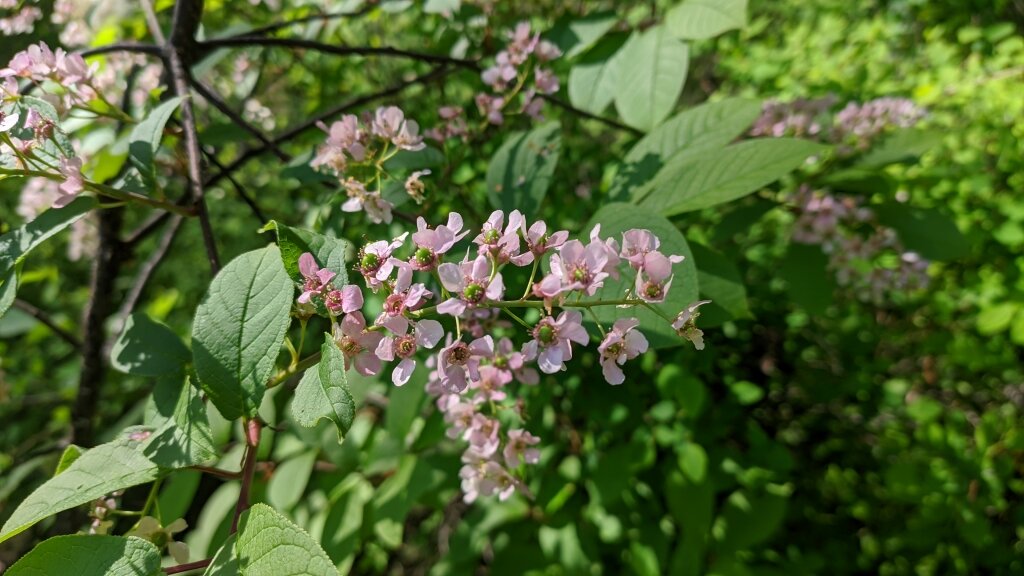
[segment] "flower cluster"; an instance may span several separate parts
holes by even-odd
[[[0,70],[0,79],[15,78],[23,78],[39,83],[50,82],[65,89],[69,105],[78,102],[85,102],[96,97],[97,93],[92,83],[94,69],[88,66],[80,55],[68,53],[61,48],[52,51],[45,43],[40,42],[14,55],[6,67]]]
[[[894,230],[880,224],[871,209],[863,206],[854,197],[839,197],[804,186],[792,198],[798,215],[792,234],[793,241],[820,245],[829,258],[829,266],[834,271],[838,284],[848,288],[862,300],[880,303],[891,292],[925,287],[928,282],[927,270],[930,263],[916,253],[905,249]]]
[[[42,18],[42,10],[37,6],[27,4],[21,0],[0,0],[0,34],[11,36],[19,34],[27,34],[33,32],[35,22]]]
[[[539,34],[531,32],[529,23],[520,22],[510,35],[509,43],[496,56],[494,65],[482,71],[482,81],[491,88],[491,93],[478,93],[475,100],[480,112],[490,124],[501,125],[504,120],[504,110],[515,97],[522,93],[521,111],[535,119],[540,119],[543,101],[537,94],[546,95],[556,93],[559,89],[559,80],[551,70],[541,66],[561,56],[560,50],[553,44],[540,38]]]
[[[312,254],[302,254],[298,263],[303,280],[297,304],[305,315],[322,312],[331,319],[337,344],[348,366],[367,376],[382,372],[384,362],[397,362],[390,375],[394,385],[403,386],[411,379],[418,351],[441,348],[426,360],[430,371],[426,386],[444,415],[450,437],[468,441],[461,474],[466,501],[496,493],[502,500],[517,491],[527,492],[522,480],[521,465],[537,463],[539,439],[521,427],[524,419],[507,391],[511,384],[537,385],[541,374],[558,374],[581,348],[596,343],[604,379],[615,386],[625,383],[624,364],[647,351],[649,345],[637,318],[620,318],[606,329],[594,315],[597,339],[584,324],[583,311],[601,306],[644,307],[656,311],[683,338],[703,349],[702,333],[695,325],[702,302],[692,303],[672,318],[653,306],[666,300],[673,280],[673,266],[684,257],[662,253],[660,239],[648,229],[630,229],[617,236],[602,237],[598,225],[585,242],[570,238],[567,231],[550,231],[544,221],[529,222],[518,210],[507,215],[498,209],[472,237],[459,213],[450,213],[447,222],[432,227],[421,217],[413,234],[368,243],[359,250],[355,270],[369,289],[384,296],[381,308],[364,316],[362,294],[355,285],[334,287],[335,272],[318,267]],[[533,270],[520,299],[508,299],[502,271],[506,266],[529,267]],[[476,248],[457,262],[444,261],[464,239]],[[603,286],[613,278],[629,286],[601,301]],[[546,256],[551,272],[538,279],[541,261]],[[514,311],[526,311],[535,316],[531,324]],[[498,321],[503,314],[516,323]]]
[[[830,116],[830,112],[837,101],[833,96],[815,99],[798,99],[788,102],[769,101],[764,103],[761,115],[750,130],[752,136],[780,137],[785,136],[808,137],[838,145],[837,152],[843,156],[865,150],[880,137],[893,129],[912,127],[925,116],[925,111],[908,99],[888,97],[880,98],[863,103],[850,102],[839,112]]]
[[[402,110],[394,106],[380,107],[372,114],[360,118],[354,115],[346,115],[328,127],[322,123],[318,124],[328,135],[326,143],[320,147],[310,166],[314,168],[323,168],[337,176],[349,199],[341,207],[346,212],[365,211],[370,220],[376,223],[391,223],[393,204],[384,198],[380,186],[380,177],[383,171],[382,164],[401,150],[417,151],[425,147],[417,122],[406,118]],[[420,172],[410,177],[405,186],[414,198],[421,200],[423,189],[419,178],[429,172]],[[367,190],[363,179],[373,179],[377,181],[377,190]]]

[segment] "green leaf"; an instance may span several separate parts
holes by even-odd
[[[168,100],[153,109],[147,117],[132,129],[129,144],[129,160],[138,170],[148,184],[152,186],[156,180],[156,169],[154,160],[161,141],[166,124],[184,98],[180,96]]]
[[[714,510],[714,492],[709,481],[694,483],[679,471],[673,471],[666,480],[665,491],[668,509],[682,530],[680,547],[677,551],[672,573],[696,576],[703,573],[702,569]]]
[[[301,498],[309,481],[317,458],[316,450],[310,450],[286,460],[276,467],[273,475],[267,485],[267,502],[276,509],[289,510],[297,504]]]
[[[769,538],[778,528],[784,519],[787,501],[785,497],[770,493],[754,496],[749,496],[741,491],[732,494],[724,506],[718,520],[724,525],[724,536],[720,538],[718,549],[723,554],[747,549]]]
[[[63,130],[58,112],[50,102],[34,96],[22,95],[18,101],[18,106],[22,109],[20,127],[11,131],[11,135],[27,141],[34,140],[35,130],[27,126],[28,112],[31,110],[36,112],[53,125],[52,138],[43,140],[41,144],[42,148],[36,147],[35,152],[44,152],[54,160],[63,157],[69,158],[75,156],[75,152],[67,133]]]
[[[29,252],[82,217],[95,206],[96,202],[94,198],[86,196],[80,196],[64,207],[46,210],[31,222],[0,236],[0,276],[6,278],[15,265],[21,262]]]
[[[856,165],[860,167],[875,168],[897,163],[904,163],[915,162],[924,154],[939,144],[943,134],[939,130],[929,129],[909,128],[897,131],[886,138],[878,145],[869,151]]]
[[[363,525],[364,509],[375,493],[374,486],[359,474],[350,474],[331,495],[332,500],[323,530],[322,543],[325,549],[335,561],[342,572],[348,572],[356,553],[359,549],[360,531]]]
[[[239,561],[240,573],[249,576],[340,576],[334,564],[319,545],[307,533],[270,507],[264,504],[256,504],[242,515],[237,536],[236,553]]]
[[[236,537],[232,534],[227,539],[213,558],[212,562],[207,567],[202,576],[239,576],[239,561],[236,552]]]
[[[634,191],[637,187],[650,182],[662,167],[669,163],[681,163],[701,152],[721,148],[745,132],[761,113],[761,104],[758,100],[730,98],[716,102],[702,104],[680,113],[653,130],[633,146],[625,157],[623,165],[617,173],[610,188],[609,196],[616,199],[631,196],[642,197],[648,190]]]
[[[702,299],[710,299],[712,303],[701,308],[701,325],[707,327],[717,325],[726,319],[739,319],[752,317],[748,306],[746,290],[738,268],[725,256],[700,244],[691,242],[690,247],[693,253],[698,272],[698,282]]]
[[[624,34],[616,34],[604,39],[588,52],[571,68],[568,80],[567,91],[571,103],[576,107],[600,116],[613,100],[617,86],[616,78],[617,68],[615,59],[628,37]]]
[[[260,231],[275,230],[283,264],[288,275],[296,282],[304,282],[298,267],[298,259],[303,253],[310,252],[320,266],[336,273],[332,283],[339,288],[348,284],[345,262],[349,244],[346,240],[327,236],[307,230],[289,227],[271,220]]]
[[[84,452],[82,448],[74,444],[70,444],[64,450],[54,472],[54,476],[59,475],[70,467]]]
[[[19,278],[17,267],[12,267],[0,280],[0,318],[3,318],[14,302],[16,298],[16,294]]]
[[[918,208],[900,203],[894,202],[872,207],[880,222],[889,227],[895,229],[904,247],[918,253],[926,259],[935,260],[952,260],[964,257],[969,253],[969,246],[967,241],[951,218],[937,208]]]
[[[686,40],[699,40],[708,39],[719,35],[727,31],[744,27],[747,21],[747,0],[684,0],[684,2],[674,7],[667,13],[665,25],[676,37]]]
[[[296,389],[292,403],[292,413],[296,423],[306,427],[315,427],[320,420],[326,418],[332,421],[337,426],[339,444],[351,426],[355,411],[355,403],[348,387],[344,365],[344,355],[329,334],[325,334],[325,341],[322,346],[320,363],[306,370]]]
[[[976,323],[978,331],[984,335],[991,335],[1008,330],[1014,317],[1022,307],[1015,302],[1006,302],[984,307],[977,316]]]
[[[6,571],[6,576],[58,576],[72,573],[78,576],[162,576],[160,551],[151,543],[139,538],[102,535],[69,535],[51,538],[39,544]]]
[[[789,247],[778,269],[778,276],[786,281],[786,288],[791,300],[813,314],[822,314],[832,302],[836,282],[827,267],[829,260],[819,246],[802,244],[793,242]]]
[[[172,418],[168,419],[163,425],[152,434],[144,450],[145,455],[154,463],[162,467],[175,469],[207,463],[217,458],[218,454],[214,444],[206,410],[206,406],[198,390],[187,381],[183,387]]]
[[[667,255],[681,255],[685,257],[684,261],[674,266],[674,280],[665,302],[653,306],[667,316],[673,319],[687,305],[697,300],[698,294],[697,273],[692,254],[686,240],[676,227],[666,219],[645,209],[621,203],[612,203],[604,206],[592,217],[585,230],[591,230],[596,224],[601,224],[601,237],[616,237],[621,242],[621,233],[634,228],[651,230],[661,241],[660,250]],[[613,306],[600,306],[593,309],[600,321],[607,327],[619,318],[635,317],[640,320],[640,328],[653,348],[680,345],[682,341],[670,326],[671,322],[644,307],[624,309]],[[606,278],[604,287],[588,300],[618,300],[635,285],[632,272],[622,274],[619,280]]]
[[[689,51],[686,45],[671,36],[663,26],[658,26],[641,33],[635,33],[623,48],[617,59],[615,106],[618,113],[626,124],[645,131],[650,131],[664,120],[676,105],[686,79],[689,62]]]
[[[142,454],[142,443],[125,438],[87,450],[60,474],[50,479],[28,496],[16,509],[0,531],[0,543],[28,528],[37,522],[64,510],[88,503],[109,493],[153,481],[159,476],[159,468]]]
[[[798,168],[811,156],[824,150],[824,146],[804,140],[785,138],[774,138],[746,141],[731,145],[723,150],[710,150],[690,157],[682,161],[669,163],[656,176],[648,195],[634,198],[640,205],[667,216],[705,208],[740,198],[758,190]]]
[[[572,59],[586,51],[607,33],[619,19],[615,11],[604,11],[580,16],[573,14],[567,14],[559,19],[545,37],[549,41],[556,45],[563,54],[563,59]]]
[[[111,365],[121,372],[143,376],[159,376],[173,374],[183,374],[185,368],[191,360],[191,353],[178,335],[165,325],[155,321],[143,313],[134,313],[126,319],[122,332],[114,344],[111,353]]]
[[[687,478],[695,483],[700,483],[704,480],[707,470],[707,455],[704,449],[700,445],[689,442],[680,447],[678,455],[678,459],[680,468]]]
[[[740,381],[730,384],[730,389],[741,405],[748,405],[756,403],[764,397],[764,390],[751,382],[747,381]]]
[[[231,420],[244,416],[253,416],[257,413],[290,322],[290,312],[295,289],[282,264],[279,250],[275,245],[239,255],[222,269],[213,280],[203,301],[197,310],[192,333],[194,367],[202,387],[224,417]]]
[[[493,207],[508,212],[517,209],[528,217],[535,215],[550,186],[560,153],[561,146],[560,127],[557,122],[549,122],[527,133],[515,133],[504,142],[490,162],[487,173],[487,188],[489,201]]]

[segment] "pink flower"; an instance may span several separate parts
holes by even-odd
[[[518,481],[505,470],[499,463],[471,448],[464,453],[462,459],[464,465],[460,470],[461,486],[463,493],[463,500],[467,503],[473,503],[477,498],[498,494],[499,500],[504,501],[511,497],[515,492],[517,488],[524,490]]]
[[[538,92],[545,94],[550,94],[557,93],[559,89],[559,79],[553,72],[547,69],[538,68],[535,72],[535,84]]]
[[[431,349],[440,341],[443,335],[443,329],[440,323],[434,320],[422,320],[412,324],[413,332],[407,335],[404,329],[395,336],[386,336],[381,339],[375,351],[378,358],[385,361],[392,361],[396,358],[401,359],[392,373],[392,382],[397,386],[402,386],[409,380],[416,366],[415,353],[419,347]]]
[[[603,281],[610,275],[605,270],[609,257],[605,243],[593,241],[585,247],[579,240],[571,240],[564,243],[560,248],[558,254],[551,257],[551,272],[560,282],[562,291],[579,290],[591,296],[603,286]],[[541,283],[548,282],[541,289],[548,289],[553,288],[550,280],[546,279]]]
[[[424,199],[425,184],[419,179],[423,176],[431,174],[431,170],[420,170],[412,173],[405,181],[404,186],[407,194],[418,204],[422,203]]]
[[[541,220],[536,221],[527,229],[523,218],[521,231],[526,243],[527,250],[520,254],[511,258],[511,262],[518,266],[527,266],[550,250],[560,248],[568,238],[568,232],[563,230],[547,235],[547,224]]]
[[[646,302],[657,303],[664,301],[670,288],[672,280],[672,260],[656,250],[643,255],[643,264],[638,272],[635,283],[635,292],[638,297]]]
[[[495,274],[493,278],[490,277],[490,264],[486,256],[478,256],[474,261],[466,261],[458,265],[451,263],[443,263],[438,268],[438,272],[442,285],[455,296],[438,305],[437,309],[438,313],[459,316],[468,308],[477,306],[486,301],[495,301],[501,299],[504,289],[502,278],[500,274]]]
[[[82,165],[82,160],[77,157],[72,158],[62,158],[60,162],[60,174],[64,177],[64,181],[57,187],[61,195],[54,201],[53,206],[57,208],[65,206],[75,199],[84,189],[84,178],[81,171]]]
[[[517,210],[513,210],[509,215],[508,225],[503,232],[504,214],[502,210],[495,210],[484,224],[479,235],[474,238],[473,242],[479,245],[478,251],[479,255],[488,255],[496,259],[499,264],[507,262],[519,253],[520,245],[519,230],[524,227],[525,221],[521,213]]]
[[[364,145],[365,135],[359,126],[358,118],[353,115],[345,115],[340,120],[333,123],[329,128],[322,123],[318,123],[319,127],[329,134],[325,144],[319,148],[318,155],[310,162],[313,168],[324,166],[331,168],[334,172],[340,174],[345,170],[349,157],[358,162],[365,160],[366,150]]]
[[[402,110],[394,106],[378,108],[371,124],[371,129],[376,136],[391,140],[398,148],[415,151],[422,149],[426,146],[422,143],[422,138],[419,134],[419,126],[414,120],[406,120]]]
[[[512,377],[524,384],[531,385],[535,385],[539,383],[539,373],[534,369],[526,365],[526,356],[514,348],[512,341],[508,337],[503,337],[498,341],[495,355],[493,359],[493,365],[504,372],[509,372]]]
[[[356,311],[346,315],[338,327],[335,336],[336,343],[344,354],[346,371],[354,363],[357,372],[365,376],[373,375],[379,372],[381,368],[381,362],[375,353],[383,336],[378,332],[371,332],[367,330],[365,320],[361,312]]]
[[[408,263],[392,259],[399,270],[397,280],[390,295],[385,299],[384,308],[376,322],[387,327],[397,333],[404,332],[407,321],[404,315],[406,311],[415,310],[432,297],[432,293],[421,283],[412,284],[412,267]]]
[[[390,223],[392,219],[391,209],[394,205],[383,199],[378,191],[369,192],[362,183],[349,178],[342,183],[349,197],[347,201],[342,204],[342,210],[346,212],[354,212],[365,211],[370,221],[374,223]]]
[[[310,303],[313,296],[321,296],[329,284],[336,274],[329,270],[320,268],[317,264],[312,254],[307,252],[300,256],[298,262],[299,270],[304,279],[302,294],[298,297],[297,302],[305,304]]]
[[[491,96],[487,94],[481,93],[476,95],[475,101],[481,114],[485,116],[490,124],[495,125],[502,125],[504,120],[502,112],[505,104],[504,98]]]
[[[461,341],[456,341],[442,349],[439,355],[438,370],[442,387],[446,390],[456,392],[461,392],[467,388],[467,373],[470,380],[476,381],[480,379],[479,368],[480,358],[493,356],[494,350],[493,340],[490,335],[474,340],[469,344]]]
[[[571,342],[575,342],[583,346],[589,343],[589,335],[582,325],[582,315],[576,311],[562,311],[556,320],[550,316],[541,319],[533,329],[533,339],[525,344],[523,348],[523,354],[527,360],[537,359],[539,368],[545,373],[552,374],[564,369],[564,362],[572,358]]]
[[[384,241],[376,241],[366,245],[359,251],[357,267],[369,286],[375,290],[389,277],[395,266],[395,261],[391,256],[396,249],[402,246],[408,233],[404,233],[390,242]]]
[[[361,309],[364,302],[361,291],[357,285],[350,284],[345,286],[340,290],[331,288],[324,296],[325,306],[332,314],[337,315],[343,313],[350,313]]]
[[[490,457],[496,453],[500,443],[499,436],[500,425],[498,420],[479,413],[473,415],[470,425],[464,435],[464,439],[468,441],[472,449],[475,449],[480,455]]]
[[[469,388],[476,392],[473,401],[478,404],[488,402],[499,402],[507,399],[507,394],[503,388],[512,381],[512,374],[507,370],[503,370],[491,365],[486,365],[479,368],[480,379],[470,383]]]
[[[658,250],[660,246],[660,241],[651,231],[644,229],[632,229],[623,233],[623,241],[620,254],[621,258],[627,260],[633,269],[638,270],[644,266],[644,257],[649,253]],[[675,264],[684,261],[684,256],[676,255],[667,256],[671,263]]]
[[[540,455],[539,449],[530,447],[540,443],[540,438],[533,435],[526,430],[514,429],[509,432],[503,454],[506,466],[511,469],[519,466],[522,461],[528,464],[538,464]]]
[[[609,274],[612,278],[619,279],[619,272],[618,268],[621,261],[618,243],[615,238],[610,237],[605,240],[601,240],[599,236],[601,225],[599,224],[592,229],[590,236],[591,241],[587,249],[601,250],[606,254],[606,259],[603,271]]]
[[[439,256],[449,251],[456,243],[467,235],[469,231],[461,232],[464,223],[461,215],[455,212],[450,212],[446,225],[440,225],[433,229],[429,228],[422,216],[417,219],[417,232],[413,233],[412,238],[417,248],[410,262],[416,270],[430,271],[436,268],[439,260]]]
[[[542,63],[556,59],[562,55],[562,54],[559,48],[550,42],[542,39],[537,45],[535,51],[536,56]]]
[[[636,318],[624,318],[616,321],[601,343],[598,348],[601,356],[600,360],[604,377],[610,384],[617,385],[624,383],[624,374],[620,366],[624,364],[627,360],[632,359],[645,352],[648,348],[648,342],[641,332],[633,330],[640,324]]]
[[[697,350],[703,350],[704,346],[703,339],[703,333],[700,329],[696,327],[695,322],[700,314],[697,308],[711,302],[710,300],[704,300],[695,302],[689,305],[680,313],[672,324],[672,328],[676,331],[679,336],[691,341]]]

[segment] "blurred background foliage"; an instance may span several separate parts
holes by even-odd
[[[751,1],[747,28],[694,44],[683,100],[688,105],[735,95],[784,101],[832,96],[840,105],[886,96],[906,97],[929,112],[920,125],[937,136],[917,161],[882,168],[886,185],[858,192],[861,202],[877,206],[898,196],[948,215],[965,240],[957,257],[930,265],[928,287],[868,301],[836,285],[817,256],[787,267],[794,215],[774,200],[798,186],[797,178],[735,203],[672,218],[686,236],[742,285],[743,312],[715,310],[704,315],[707,349],[674,348],[649,354],[620,388],[604,384],[595,357],[586,354],[567,375],[519,390],[535,434],[543,439],[541,461],[529,483],[537,499],[462,503],[458,489],[459,447],[444,437],[444,425],[423,391],[424,372],[403,388],[353,377],[353,391],[363,408],[340,447],[327,425],[312,431],[289,426],[267,434],[255,495],[309,529],[341,568],[365,574],[861,574],[1018,574],[1024,572],[1024,52],[1024,5],[1018,0]],[[15,310],[0,322],[0,518],[50,473],[64,443],[79,372],[73,349],[28,315]],[[266,130],[276,133],[344,100],[372,92],[427,70],[420,64],[256,49],[216,52],[195,71],[237,108],[260,109]],[[553,1],[496,4],[488,28],[473,23],[471,5],[451,20],[393,3],[298,33],[337,35],[352,44],[407,46],[456,54],[465,38],[493,54],[497,32],[527,18],[542,30],[605,9],[640,27],[652,18],[652,6]],[[545,112],[563,124],[562,157],[543,213],[556,227],[579,231],[606,197],[615,165],[636,138],[549,106]],[[239,171],[238,184],[253,194],[268,219],[331,230],[354,241],[392,236],[402,229],[342,222],[305,165],[322,136],[314,130],[287,147],[299,159],[290,167],[266,154]],[[195,558],[207,557],[225,538],[238,487],[186,472],[165,483],[159,499],[163,516],[186,518],[192,527],[185,537]],[[66,242],[41,247],[22,272],[23,295],[73,332],[88,295],[89,258],[68,261]],[[148,291],[145,311],[185,334],[209,279],[194,270],[202,249],[198,229],[186,226]],[[435,209],[461,209],[470,220],[483,220],[486,166],[505,135],[492,129],[484,138],[446,151]],[[238,202],[234,185],[222,180],[209,193],[224,255],[262,246],[258,220]],[[153,383],[112,373],[104,385],[98,419],[109,435],[138,420]],[[461,81],[417,84],[393,99],[426,127],[436,124],[439,105],[471,101],[476,81],[469,72],[454,72]],[[223,35],[288,17],[262,2],[207,0],[206,35]],[[201,141],[226,163],[251,139],[215,110],[202,105]],[[123,6],[125,18],[111,18],[94,45],[146,35],[143,19]],[[238,468],[241,432],[214,422],[225,468]],[[17,184],[0,182],[0,223],[19,224]],[[86,149],[112,145],[110,135],[98,131],[81,136]],[[284,395],[268,394],[265,416],[284,412]],[[573,59],[556,62],[564,93]],[[4,59],[30,39],[16,37],[0,49]],[[34,37],[55,37],[42,26]],[[667,4],[652,2],[655,17]]]

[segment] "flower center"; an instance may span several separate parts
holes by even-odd
[[[426,266],[432,263],[434,258],[434,253],[430,249],[423,247],[419,247],[414,254],[414,258],[418,264],[422,266]]]
[[[498,242],[500,238],[500,234],[497,230],[492,228],[484,232],[483,237],[484,242],[488,244],[494,244]]]
[[[623,352],[624,348],[624,344],[621,342],[617,342],[607,347],[604,352],[604,356],[610,358],[616,358]]]
[[[342,293],[338,290],[332,290],[325,295],[325,306],[332,311],[336,311],[341,309],[343,302]]]
[[[483,286],[477,283],[470,283],[463,289],[463,295],[468,302],[477,303],[483,299],[485,290],[484,290]]]
[[[493,365],[499,368],[504,368],[508,366],[508,359],[503,356],[498,356],[493,359]]]
[[[402,314],[405,308],[404,294],[393,294],[388,296],[385,303],[385,309],[390,316],[397,316]]]
[[[551,344],[556,338],[556,330],[550,325],[545,324],[538,327],[537,334],[537,339],[544,344]]]
[[[583,283],[587,282],[589,278],[589,274],[586,268],[581,266],[574,269],[572,273],[572,277],[574,281]]]
[[[365,270],[375,270],[379,267],[380,263],[380,258],[377,254],[366,252],[368,253],[364,253],[360,262],[361,267]]]
[[[660,284],[652,282],[650,282],[645,285],[644,292],[647,297],[651,299],[655,299],[660,297],[662,293],[662,288]]]
[[[351,357],[355,356],[365,349],[357,342],[349,336],[343,336],[338,343],[339,347],[346,356]]]
[[[318,277],[314,276],[310,276],[305,279],[304,284],[304,291],[315,292],[319,291],[322,286],[320,281]]]
[[[468,346],[464,343],[459,343],[448,351],[446,358],[449,364],[460,366],[464,366],[468,361],[471,355]]]
[[[416,351],[415,337],[411,335],[407,335],[395,340],[394,347],[394,352],[397,357],[405,359],[411,357]]]

